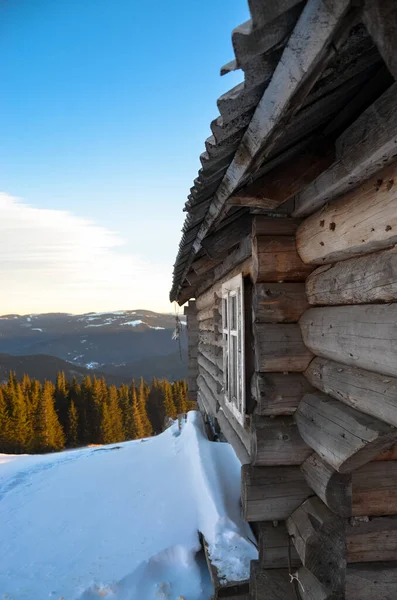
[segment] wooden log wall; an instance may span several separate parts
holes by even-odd
[[[307,306],[299,320],[304,345],[314,357],[305,370],[306,385],[313,386],[311,391],[302,390],[293,418],[304,442],[312,451],[300,467],[300,472],[309,489],[307,497],[287,518],[287,528],[301,562],[297,575],[305,591],[304,598],[341,598],[356,599],[397,597],[397,271],[397,161],[394,161],[356,187],[309,216],[299,225],[296,236],[297,251],[304,264],[318,267],[307,277],[305,285]],[[252,384],[270,397],[271,383],[257,380]]]
[[[184,309],[184,313],[186,316],[187,323],[188,347],[188,394],[189,400],[197,401],[197,395],[198,387],[197,383],[198,371],[197,355],[198,336],[197,313],[196,305],[194,301],[190,301],[188,305]]]

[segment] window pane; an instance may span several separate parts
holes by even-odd
[[[224,333],[223,342],[224,364],[224,392],[226,397],[228,398],[229,394],[229,368],[228,345],[228,335]]]
[[[222,310],[223,324],[223,328],[226,329],[227,329],[228,325],[228,319],[227,302],[227,298],[223,298],[222,301]]]
[[[236,330],[237,328],[237,297],[238,296],[235,295],[231,296],[231,329]]]
[[[237,391],[238,379],[238,341],[236,336],[231,336],[231,379],[231,399],[236,399],[238,395]]]

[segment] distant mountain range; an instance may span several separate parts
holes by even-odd
[[[58,370],[64,370],[68,378],[75,376],[79,379],[90,373],[98,376],[105,375],[107,379],[118,383],[142,376],[147,380],[153,377],[166,377],[171,380],[185,377],[187,369],[186,347],[187,343],[184,317],[181,317],[181,334],[179,340],[172,339],[176,323],[174,316],[140,309],[132,311],[119,311],[104,313],[90,313],[79,315],[60,313],[21,315],[5,315],[0,317],[0,376],[2,380],[10,369],[15,370],[19,376],[25,372],[33,377],[53,379]]]

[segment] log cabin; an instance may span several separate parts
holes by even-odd
[[[196,400],[209,427],[231,443],[241,463],[241,510],[258,538],[259,560],[252,563],[249,582],[227,588],[217,587],[214,596],[246,600],[397,600],[397,2],[393,0],[248,0],[251,18],[231,33],[235,58],[220,70],[222,75],[240,68],[245,80],[218,99],[219,116],[211,123],[212,134],[206,141],[199,172],[185,204],[186,218],[174,269],[171,299],[186,307],[189,357],[188,373],[190,398]]]

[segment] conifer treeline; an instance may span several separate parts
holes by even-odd
[[[0,385],[0,453],[36,453],[56,451],[68,447],[76,447],[89,444],[105,444],[146,437],[162,431],[166,417],[176,418],[179,413],[187,412],[194,404],[187,399],[187,385],[185,380],[175,382],[153,379],[150,386],[141,378],[138,385],[133,379],[130,386],[124,384],[118,388],[113,385],[108,385],[104,379],[85,377],[80,385],[75,379],[70,383],[66,381],[64,372],[57,375],[56,385],[48,381],[43,384],[25,375],[20,382],[14,373],[10,373],[8,383]]]

